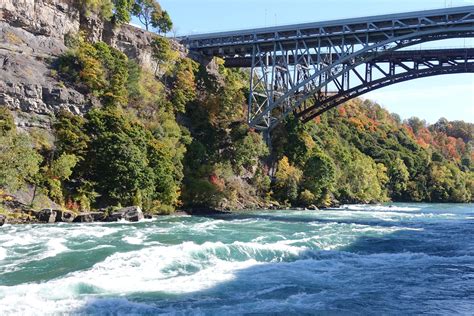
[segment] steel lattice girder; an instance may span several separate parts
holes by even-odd
[[[248,123],[255,129],[270,130],[290,113],[302,111],[309,107],[318,106],[322,96],[328,96],[329,86],[335,86],[338,91],[348,91],[354,76],[362,81],[364,74],[366,82],[372,82],[372,70],[367,68],[362,76],[357,70],[362,65],[370,65],[372,61],[399,49],[425,42],[451,38],[474,37],[474,6],[455,8],[326,22],[244,31],[193,36],[185,39],[189,47],[204,54],[224,57],[228,63],[245,60],[250,62],[251,67]]]
[[[344,88],[342,87],[337,91],[319,95],[317,102],[306,108],[299,108],[296,115],[306,122],[336,106],[368,92],[375,90],[394,84],[410,80],[438,75],[462,73],[474,73],[474,49],[445,49],[443,50],[401,51],[391,53],[371,61],[360,67],[363,69],[354,69],[350,70],[359,79],[350,82],[348,86]]]
[[[421,31],[441,26],[469,26],[472,21],[474,13],[474,6],[463,6],[465,7],[447,8],[405,13],[348,19],[310,23],[226,32],[185,36],[179,39],[192,50],[197,51],[209,56],[232,57],[236,55],[242,56],[252,54],[252,47],[256,44],[260,45],[264,51],[272,51],[274,42],[280,42],[284,47],[288,45],[291,49],[295,40],[305,40],[309,44],[321,41],[322,45],[331,46],[344,44],[356,44],[362,42],[374,43],[389,37],[396,37],[410,33],[414,30]]]

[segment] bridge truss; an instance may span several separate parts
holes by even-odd
[[[190,49],[209,56],[218,56],[224,58],[228,67],[250,67],[250,89],[248,107],[248,122],[252,128],[269,131],[292,112],[306,121],[341,103],[370,91],[392,84],[418,78],[451,73],[474,72],[474,53],[473,49],[405,51],[404,48],[426,42],[454,38],[474,37],[474,6],[463,7],[315,23],[279,27],[191,36],[183,39]]]

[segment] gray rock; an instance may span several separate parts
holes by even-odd
[[[4,215],[0,215],[0,226],[3,226],[7,221],[6,216]]]
[[[93,218],[92,214],[88,213],[79,213],[74,220],[75,223],[90,223],[94,222],[94,218]]]
[[[87,213],[81,213],[76,216],[74,220],[75,223],[85,223],[98,222],[105,221],[106,218],[105,213],[101,212],[89,212]]]
[[[145,213],[144,216],[145,219],[153,219],[153,215],[149,213]]]
[[[73,212],[66,210],[55,210],[56,214],[56,222],[61,222],[72,223],[74,220],[76,216]]]
[[[55,211],[51,209],[44,209],[36,213],[36,217],[40,222],[49,223],[55,223],[56,221],[57,215],[56,211]]]
[[[145,218],[142,211],[140,207],[138,206],[132,206],[130,207],[126,207],[114,212],[109,216],[109,220],[112,221],[124,220],[132,222],[136,222]]]

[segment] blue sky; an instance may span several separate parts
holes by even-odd
[[[178,35],[230,30],[318,21],[420,10],[441,8],[448,6],[474,5],[474,0],[160,0],[161,6],[169,12],[174,22]],[[417,116],[430,122],[435,122],[441,117],[445,117],[451,120],[460,119],[474,123],[474,74],[461,74],[420,79],[388,87],[363,96],[376,101],[392,112],[396,112],[403,118]],[[447,46],[459,46],[474,47],[474,39],[467,39],[454,42],[430,44],[434,47]],[[431,45],[424,44],[425,49]]]

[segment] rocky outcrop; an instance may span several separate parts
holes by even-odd
[[[74,220],[76,216],[73,212],[65,210],[56,210],[56,222],[61,222],[72,223]]]
[[[17,125],[25,129],[36,127],[48,129],[52,118],[57,111],[64,109],[76,114],[84,114],[93,106],[100,105],[94,99],[71,86],[67,86],[57,76],[51,66],[55,59],[67,50],[65,40],[83,30],[90,41],[103,41],[125,53],[128,57],[137,61],[142,67],[151,71],[155,71],[156,65],[152,58],[151,43],[155,34],[129,25],[123,25],[119,27],[110,22],[105,22],[93,15],[81,14],[77,7],[75,0],[2,0],[0,4],[0,106],[6,106],[14,111]],[[174,48],[185,54],[184,48],[173,41]],[[28,113],[22,116],[18,113]]]
[[[78,214],[74,220],[74,223],[87,223],[98,222],[102,222],[106,220],[106,214],[102,212],[90,212],[88,213],[82,213]]]
[[[89,108],[89,103],[84,96],[73,88],[67,87],[54,76],[54,71],[51,70],[51,63],[55,58],[67,50],[63,40],[70,34],[76,34],[79,30],[79,12],[73,5],[73,0],[6,0],[0,2],[0,106],[6,106],[17,113],[22,112],[32,114],[23,117],[20,127],[48,127],[51,115],[60,109],[66,109],[76,113],[84,112]]]
[[[0,2],[0,20],[7,21],[11,26],[22,29],[36,36],[43,36],[49,41],[54,39],[58,39],[58,44],[62,40],[65,34],[79,31],[79,10],[74,6],[75,0],[4,0]]]
[[[110,215],[107,220],[110,221],[116,221],[123,220],[132,222],[136,222],[141,220],[145,218],[144,217],[142,210],[139,206],[132,206],[130,207],[123,208],[121,209],[116,211],[111,214]]]
[[[37,211],[36,217],[40,222],[47,223],[55,223],[56,221],[57,215],[56,211],[55,211],[51,209],[45,209],[38,212]]]

